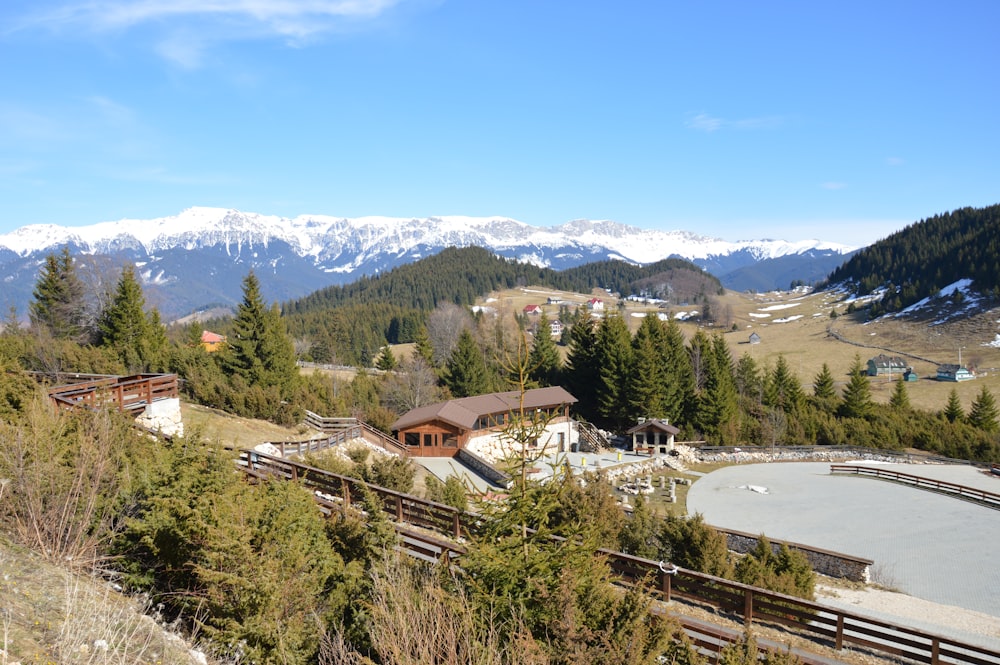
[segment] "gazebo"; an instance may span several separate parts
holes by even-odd
[[[638,424],[627,430],[626,434],[631,436],[631,447],[633,451],[647,452],[651,454],[666,454],[674,449],[674,437],[681,431],[664,419],[643,419]]]

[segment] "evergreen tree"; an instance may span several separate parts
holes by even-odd
[[[74,261],[66,246],[59,255],[48,255],[33,292],[33,300],[29,306],[29,315],[33,326],[44,328],[53,338],[79,341],[85,332],[85,319],[84,288],[77,275]]]
[[[294,386],[297,375],[294,348],[276,306],[269,309],[265,306],[260,290],[260,284],[252,270],[243,281],[243,298],[233,324],[233,333],[229,336],[223,361],[229,373],[240,377],[250,386],[258,386],[262,388],[276,387],[286,396]]]
[[[734,428],[739,411],[731,357],[722,335],[717,335],[710,341],[700,330],[692,342],[699,348],[704,372],[704,380],[703,389],[698,393],[696,424],[700,431],[709,436],[715,437],[720,443],[724,443],[735,437]]]
[[[850,371],[850,378],[848,384],[845,388],[839,410],[839,416],[850,418],[863,418],[869,416],[874,407],[871,395],[871,387],[859,356],[856,355]]]
[[[891,409],[897,412],[907,412],[911,410],[911,406],[905,380],[900,380],[895,382],[894,390],[889,402]]]
[[[489,392],[490,382],[487,369],[483,355],[468,328],[463,328],[454,350],[446,363],[443,381],[453,396],[457,398],[481,395]]]
[[[764,389],[764,375],[751,354],[745,352],[737,362],[734,376],[737,392],[744,404],[757,404],[762,401]]]
[[[434,367],[434,351],[432,346],[430,340],[426,326],[421,325],[417,330],[414,342],[416,353],[425,360],[429,367]]]
[[[946,406],[942,414],[948,421],[953,423],[958,422],[962,422],[966,419],[957,393],[957,389],[953,387],[950,392]]]
[[[764,402],[769,406],[780,408],[786,413],[793,413],[798,412],[804,401],[804,395],[799,380],[792,372],[784,356],[779,354],[777,362],[766,383],[764,395]]]
[[[561,367],[561,361],[558,350],[552,338],[550,324],[547,314],[543,311],[539,319],[533,339],[533,343],[529,357],[530,378],[542,387],[557,384]]]
[[[397,361],[389,345],[387,344],[382,349],[376,359],[375,366],[378,369],[385,372],[391,371],[395,369],[397,365]]]
[[[570,330],[569,347],[564,372],[566,387],[578,400],[577,411],[588,419],[593,419],[597,412],[597,361],[595,356],[596,350],[596,333],[593,319],[586,317],[575,323]]]
[[[668,406],[668,383],[665,335],[660,321],[655,314],[647,314],[632,340],[633,356],[633,367],[628,376],[630,411],[633,415],[652,418],[662,418],[669,417]]]
[[[673,423],[687,423],[689,428],[694,420],[696,401],[695,375],[682,330],[675,320],[670,319],[664,328],[664,364],[667,376],[666,381],[667,390],[665,398],[668,416]]]
[[[124,366],[127,373],[140,373],[162,365],[166,339],[158,313],[152,311],[148,316],[144,310],[145,302],[142,288],[137,279],[133,265],[127,265],[123,268],[111,301],[98,319],[98,327],[101,345],[112,349]]]
[[[822,402],[835,400],[837,398],[834,379],[830,370],[827,364],[823,363],[821,370],[814,378],[813,393],[815,398]]]
[[[627,386],[628,378],[632,368],[632,357],[631,336],[625,321],[620,315],[612,315],[603,319],[598,329],[594,358],[597,370],[597,413],[606,425],[618,429],[632,421],[632,417]]]
[[[983,431],[990,433],[996,433],[1000,427],[1000,415],[994,397],[984,384],[972,405],[967,419],[969,424]]]

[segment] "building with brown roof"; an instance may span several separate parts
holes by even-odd
[[[411,456],[426,457],[454,457],[461,448],[479,453],[485,448],[514,445],[503,432],[523,409],[525,416],[537,417],[546,424],[534,441],[529,442],[530,447],[549,448],[558,452],[566,452],[579,435],[569,414],[569,406],[578,400],[562,387],[556,386],[524,391],[522,400],[519,390],[455,399],[412,409],[393,423],[392,430],[398,441],[405,446]]]

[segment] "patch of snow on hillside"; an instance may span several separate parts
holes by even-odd
[[[803,318],[803,315],[795,315],[783,318],[774,320],[773,323],[784,323],[794,321]]]
[[[769,318],[771,315],[768,313],[760,313],[752,312],[747,315],[752,318]]]
[[[997,334],[992,342],[983,343],[982,346],[996,348],[1000,348],[1000,334]]]
[[[675,313],[674,318],[678,320],[686,320],[696,316],[700,313],[696,310],[689,311],[691,312],[682,311]]]
[[[783,304],[776,304],[761,308],[758,308],[758,311],[765,312],[780,310],[798,306],[801,303],[785,303]]]

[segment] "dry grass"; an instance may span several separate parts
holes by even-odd
[[[864,362],[880,353],[902,356],[910,361],[920,380],[907,386],[910,400],[915,408],[934,411],[943,409],[951,390],[955,388],[966,412],[984,384],[995,396],[1000,397],[1000,349],[982,345],[992,342],[1000,330],[998,309],[952,323],[936,324],[933,319],[915,320],[886,319],[867,323],[860,317],[845,315],[847,304],[835,294],[779,292],[760,294],[728,292],[717,298],[717,308],[729,308],[737,329],[704,327],[706,333],[722,333],[735,360],[748,353],[763,366],[773,366],[782,355],[808,391],[825,362],[838,383],[845,384],[856,355]],[[581,305],[592,295],[565,293],[539,287],[527,287],[491,294],[492,306],[502,305],[501,311],[520,311],[525,304],[541,304],[551,319],[557,317],[559,305],[544,305],[549,294]],[[938,364],[957,362],[960,347],[964,364],[975,364],[982,374],[977,380],[960,383],[938,382],[934,378]],[[664,310],[636,303],[626,303],[624,310],[625,317],[634,331],[646,312],[660,313]],[[887,377],[871,379],[874,400],[887,403],[893,388]],[[688,340],[700,329],[697,323],[680,322]],[[753,331],[761,337],[761,344],[750,345],[748,339]],[[607,306],[612,309],[618,305],[603,294]],[[830,319],[831,309],[836,309],[840,317]],[[840,340],[830,334],[831,330],[839,335]]]
[[[149,608],[141,602],[122,596],[101,580],[74,574],[26,549],[0,537],[0,665],[103,663],[125,665],[158,665],[194,663],[188,647],[181,639],[161,627],[143,612]]]
[[[209,441],[239,448],[251,448],[263,442],[294,441],[305,440],[315,435],[315,431],[303,426],[291,428],[279,426],[267,421],[244,418],[206,407],[182,402],[181,409],[186,435],[196,434]]]

